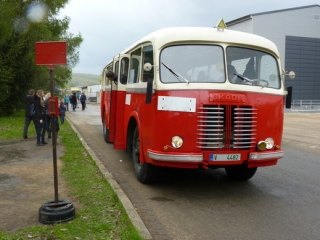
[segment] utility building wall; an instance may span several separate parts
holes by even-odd
[[[320,5],[312,5],[298,8],[281,10],[255,14],[243,18],[243,22],[240,17],[238,20],[234,20],[230,26],[226,23],[229,29],[251,33],[262,36],[274,42],[278,48],[282,62],[282,67],[288,71],[295,71],[296,77],[293,81],[286,76],[286,86],[293,86],[293,99],[297,100],[306,99],[320,99],[320,92],[319,83],[320,85],[319,69],[320,69],[318,56],[320,56],[320,48],[319,44],[320,40]]]

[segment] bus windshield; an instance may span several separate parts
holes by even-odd
[[[241,84],[251,86],[257,86],[273,88],[281,88],[278,64],[275,58],[271,55],[267,53],[251,49],[238,47],[227,47],[226,52],[226,59],[227,65],[225,68],[223,48],[217,45],[176,45],[167,47],[162,50],[160,57],[160,78],[163,83],[178,83],[182,82],[199,83],[222,83],[229,81],[233,84]],[[226,77],[226,71],[228,74]]]
[[[231,83],[238,84],[255,85],[272,88],[278,89],[281,85],[278,64],[275,58],[271,55],[265,52],[245,48],[237,47],[228,47],[226,51],[227,61],[227,66],[228,78]]]

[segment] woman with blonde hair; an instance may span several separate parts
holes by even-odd
[[[48,135],[48,138],[51,138],[51,131],[52,133],[51,126],[51,119],[49,111],[49,106],[50,102],[49,102],[51,95],[51,94],[49,91],[44,97],[46,117],[45,120],[46,121],[45,128],[45,134],[47,131]]]
[[[38,90],[36,95],[34,96],[35,112],[35,117],[37,125],[37,144],[38,146],[42,146],[46,144],[44,137],[45,133],[45,119],[46,115],[45,111],[44,92],[43,90]]]

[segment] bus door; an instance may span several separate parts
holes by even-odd
[[[125,149],[125,135],[124,114],[125,108],[126,92],[128,77],[129,61],[130,55],[126,54],[120,54],[119,57],[119,62],[117,74],[118,75],[117,84],[116,111],[115,131],[115,135],[114,148],[117,149]]]
[[[115,138],[116,115],[117,101],[117,89],[118,91],[117,82],[115,81],[111,81],[111,89],[109,98],[107,101],[108,106],[106,109],[106,129],[107,127],[106,133],[107,133],[105,137],[106,141],[110,143],[114,142]],[[113,66],[112,70],[117,76],[119,69],[119,56],[118,56],[113,59]]]

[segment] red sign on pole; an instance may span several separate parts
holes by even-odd
[[[59,41],[61,42],[37,42],[35,43],[36,53],[36,65],[66,65],[67,63],[67,46],[66,42],[65,42]]]

